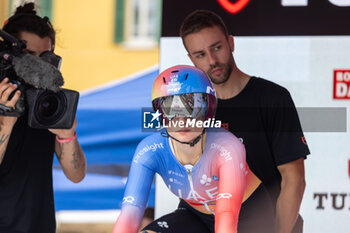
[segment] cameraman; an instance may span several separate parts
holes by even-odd
[[[55,215],[52,180],[52,168],[54,151],[66,177],[73,182],[78,183],[84,178],[86,170],[86,159],[77,139],[75,131],[76,125],[76,118],[71,129],[35,129],[28,126],[28,114],[24,113],[21,117],[0,116],[0,233],[50,233],[56,231]],[[23,51],[39,57],[42,52],[49,50],[53,51],[55,43],[55,32],[47,17],[42,18],[36,14],[33,3],[27,3],[17,8],[15,14],[5,23],[3,30],[17,38],[27,42],[27,48]],[[0,82],[0,104],[13,108],[21,95],[21,91],[15,91],[17,86],[9,82],[7,77]]]

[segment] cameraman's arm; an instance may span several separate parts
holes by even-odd
[[[7,121],[6,118],[11,118],[9,117],[0,116],[0,164],[2,163],[6,150],[11,132],[13,127],[14,126],[6,123],[5,122]],[[14,118],[16,117],[11,117]]]
[[[86,160],[85,156],[75,135],[75,130],[77,122],[75,118],[73,126],[71,129],[64,130],[62,129],[48,129],[53,133],[60,139],[64,139],[59,143],[56,139],[55,150],[56,154],[59,162],[67,178],[73,182],[77,183],[81,181],[85,177],[86,169]]]
[[[6,150],[8,143],[13,127],[17,120],[17,117],[4,116],[0,116],[0,164],[2,163]],[[20,91],[16,91],[15,93],[9,101],[9,97],[10,95],[17,87],[17,85],[8,82],[8,78],[4,78],[0,83],[0,104],[4,106],[11,107],[13,108],[18,100],[20,96]]]

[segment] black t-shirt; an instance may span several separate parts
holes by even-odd
[[[233,133],[239,138],[242,138],[246,149],[246,154],[247,162],[250,168],[259,178],[268,190],[274,205],[276,204],[280,189],[281,176],[276,166],[296,160],[300,158],[305,158],[310,153],[303,134],[295,107],[289,92],[284,88],[274,83],[261,78],[251,77],[244,89],[236,96],[230,99],[224,100],[219,99],[216,118],[222,121],[223,126]]]
[[[27,124],[27,117],[23,116],[19,118],[14,126],[2,164],[0,166],[0,233],[51,233],[56,231],[55,215],[54,206],[52,180],[52,168],[55,138],[54,135],[47,130],[36,129],[30,128]]]

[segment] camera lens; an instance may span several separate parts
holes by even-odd
[[[50,91],[45,90],[41,94],[38,98],[36,104],[34,113],[39,123],[45,125],[50,125],[54,124],[59,120],[60,120],[64,113],[66,108],[66,99],[65,95],[61,92],[57,92],[57,93]]]
[[[59,100],[57,97],[57,96],[52,95],[48,95],[40,101],[39,106],[39,114],[44,117],[46,118],[51,117],[57,112],[59,104]]]

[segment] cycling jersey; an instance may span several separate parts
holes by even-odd
[[[245,150],[242,142],[229,132],[223,129],[209,129],[207,132],[206,144],[202,155],[198,162],[193,166],[189,165],[184,166],[176,159],[171,147],[170,139],[164,135],[164,131],[149,136],[140,142],[134,155],[124,195],[121,213],[118,219],[113,232],[116,233],[137,232],[139,228],[147,201],[149,192],[155,173],[160,175],[169,189],[177,196],[192,204],[206,205],[216,202],[215,211],[215,228],[217,232],[236,232],[239,212],[246,186],[246,177],[249,170],[246,164],[245,157]]]

